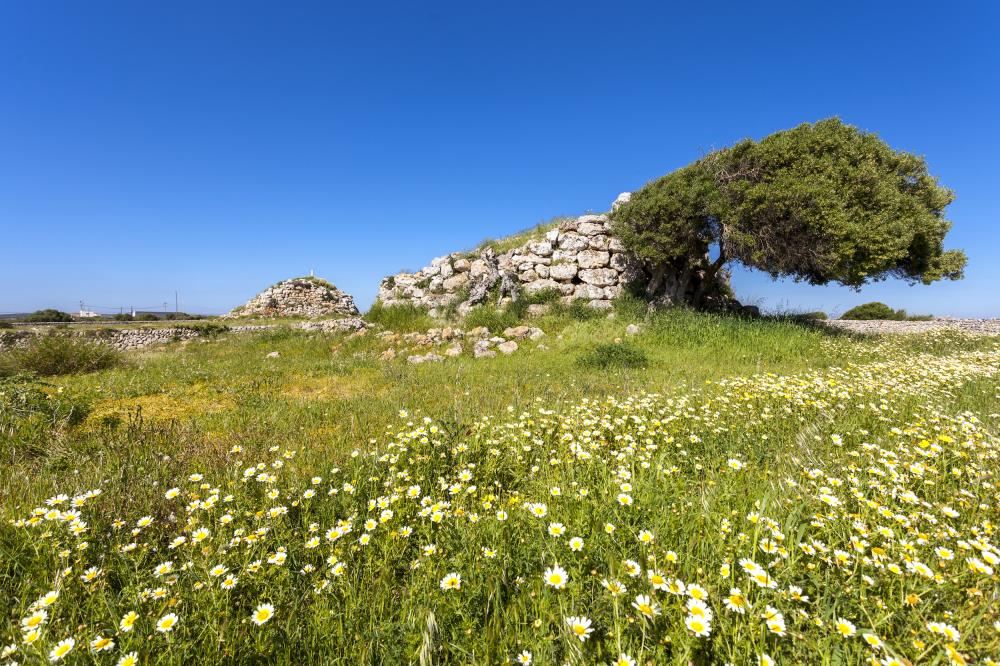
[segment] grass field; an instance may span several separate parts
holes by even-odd
[[[30,399],[24,380],[0,388],[7,414],[0,420],[0,599],[6,600],[0,636],[5,662],[119,663],[134,653],[139,663],[666,663],[988,663],[1000,657],[999,493],[1000,339],[942,333],[884,339],[856,338],[788,321],[740,319],[678,310],[645,319],[637,336],[624,333],[638,312],[580,322],[567,314],[538,320],[548,335],[509,356],[474,360],[470,355],[419,365],[378,359],[387,344],[372,334],[351,338],[283,329],[198,340],[129,355],[120,367],[31,383],[45,398]],[[645,367],[601,366],[617,347],[630,349]]]

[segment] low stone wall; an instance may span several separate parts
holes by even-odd
[[[192,339],[200,336],[204,333],[196,327],[170,327],[168,328],[135,328],[80,330],[72,330],[67,333],[71,336],[86,339],[105,344],[122,351],[132,350],[175,341]],[[51,334],[50,331],[41,332],[28,330],[0,332],[0,350],[23,346],[37,336]],[[246,332],[264,330],[273,327],[266,325],[228,326],[225,332]]]
[[[511,250],[498,254],[488,247],[477,253],[455,253],[434,259],[430,265],[414,273],[402,273],[384,278],[380,285],[378,300],[385,305],[413,304],[429,308],[432,314],[439,314],[442,308],[458,303],[460,313],[485,301],[488,293],[499,285],[499,297],[515,297],[520,290],[530,293],[546,290],[553,290],[566,302],[582,298],[595,308],[607,308],[624,287],[638,276],[638,269],[620,241],[611,235],[611,225],[607,214],[582,216],[562,222],[554,229]]]
[[[1000,319],[938,319],[923,321],[848,320],[826,320],[826,325],[840,329],[866,334],[905,334],[922,333],[939,330],[954,330],[975,335],[1000,335]]]

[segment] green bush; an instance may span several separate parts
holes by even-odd
[[[25,322],[37,323],[56,322],[67,323],[73,321],[72,317],[67,313],[51,308],[36,311],[25,318]]]
[[[0,357],[0,376],[7,376],[25,373],[41,376],[48,376],[90,372],[116,366],[121,362],[121,355],[109,346],[90,341],[58,334],[35,337],[27,346],[11,349]]]
[[[132,314],[120,313],[112,316],[111,318],[115,321],[133,321]]]
[[[409,303],[387,306],[377,300],[365,315],[366,320],[390,330],[400,332],[424,331],[434,326],[434,321],[425,308]]]
[[[643,350],[629,343],[624,342],[616,344],[599,344],[590,351],[583,354],[576,360],[581,367],[596,369],[638,369],[648,367],[648,358]]]
[[[5,321],[0,321],[0,329],[9,329],[13,328],[13,326],[11,322]]]
[[[905,310],[894,310],[889,306],[880,302],[869,302],[850,309],[843,314],[840,318],[843,320],[904,320],[907,318]]]
[[[204,323],[181,325],[177,326],[178,329],[189,330],[194,331],[201,336],[208,337],[214,337],[230,331],[230,327],[224,324],[213,322],[204,322]]]
[[[576,321],[587,321],[597,319],[607,315],[602,311],[589,306],[589,301],[582,299],[576,299],[567,304],[560,301],[552,304],[551,314],[565,316]]]
[[[135,317],[135,321],[159,321],[159,317],[154,314],[150,313],[141,313]]]

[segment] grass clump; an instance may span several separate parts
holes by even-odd
[[[73,321],[72,316],[65,312],[50,308],[36,311],[25,317],[25,321],[31,323],[48,323],[53,322],[68,323]]]
[[[465,317],[464,324],[466,328],[486,327],[493,334],[500,334],[508,327],[517,326],[523,316],[522,310],[526,310],[527,303],[522,299],[501,308],[489,304],[479,306],[471,310]]]
[[[597,345],[591,350],[579,356],[577,362],[581,367],[593,369],[639,369],[647,367],[649,363],[646,353],[640,348],[630,343],[622,342],[623,343],[601,344]]]
[[[434,326],[434,320],[428,313],[426,308],[409,303],[404,303],[388,306],[376,300],[364,317],[368,321],[393,331],[402,332],[424,331]]]
[[[115,367],[121,363],[121,354],[109,346],[83,339],[57,334],[35,337],[25,346],[9,350],[0,357],[0,376],[8,376],[23,373],[28,373],[40,376],[51,376],[93,372]]]

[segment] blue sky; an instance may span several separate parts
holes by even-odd
[[[565,3],[103,2],[9,0],[0,8],[0,312],[77,307],[77,301],[114,306],[170,304],[177,289],[183,310],[221,313],[279,279],[314,271],[369,304],[382,276],[559,215],[605,210],[617,194],[694,160],[709,149],[833,115],[878,134],[893,146],[926,155],[933,173],[957,193],[948,246],[964,248],[970,257],[966,280],[927,287],[885,282],[860,291],[772,282],[765,276],[736,271],[735,286],[740,299],[773,307],[837,311],[874,298],[912,311],[961,316],[1000,316],[1000,159],[1000,58],[996,49],[1000,6],[993,2],[723,3]]]

